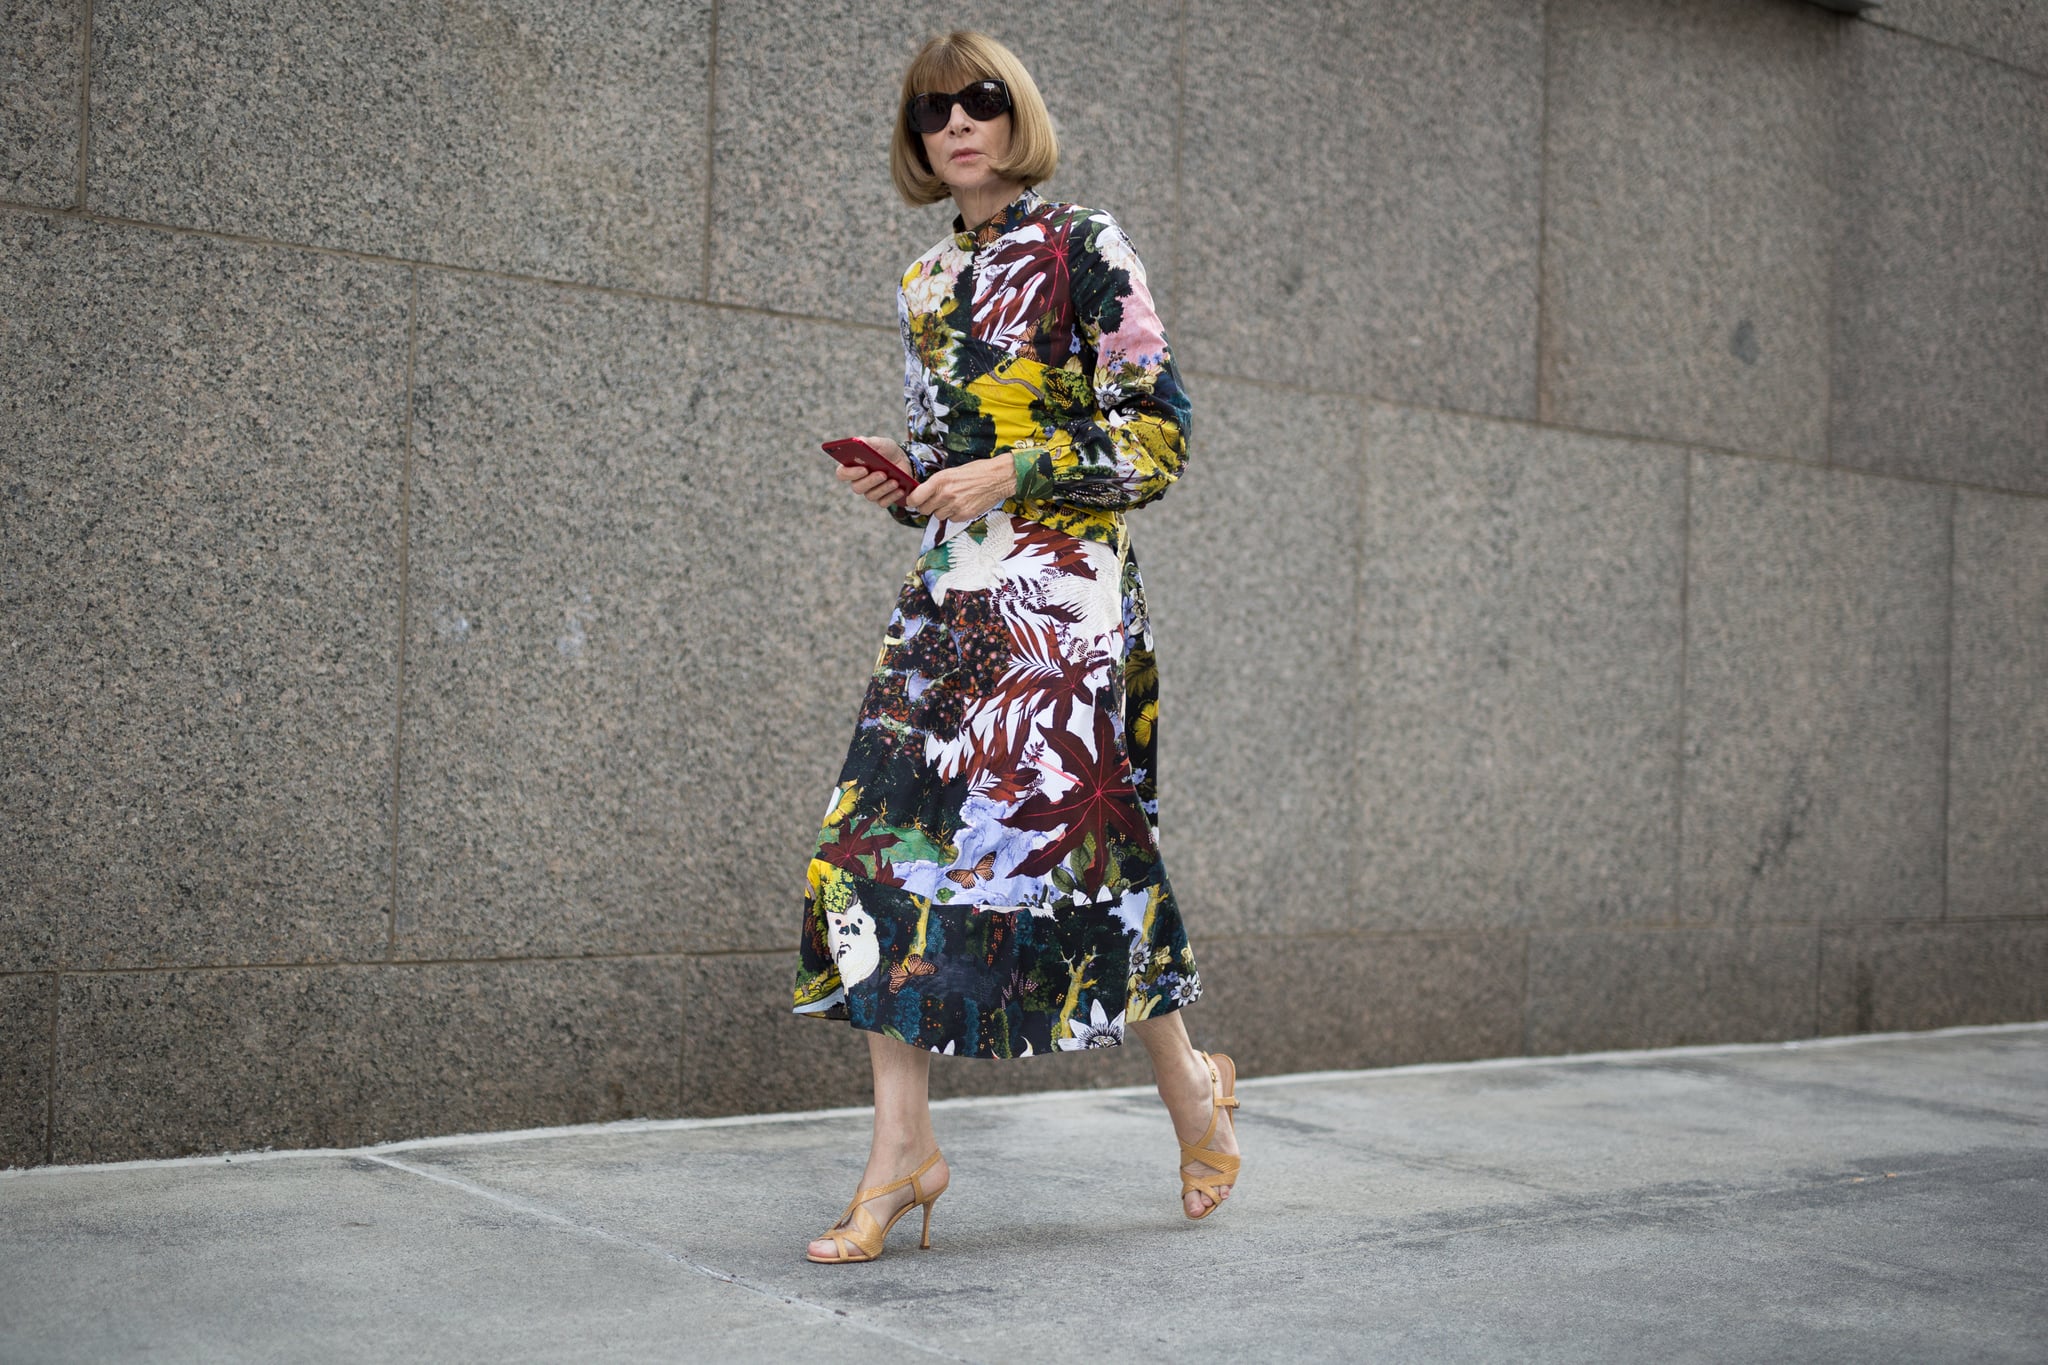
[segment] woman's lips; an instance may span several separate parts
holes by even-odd
[[[950,159],[957,160],[980,154],[977,150],[971,149],[955,152]]]

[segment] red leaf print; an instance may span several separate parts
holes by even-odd
[[[838,840],[820,850],[819,856],[833,865],[856,873],[866,873],[871,870],[862,866],[859,860],[863,857],[874,858],[876,867],[881,865],[881,851],[891,847],[899,840],[891,833],[874,834],[875,816],[869,815],[844,827]]]
[[[1093,834],[1095,849],[1082,877],[1085,890],[1100,891],[1106,862],[1108,829],[1111,825],[1141,844],[1149,839],[1149,830],[1131,782],[1129,769],[1118,748],[1109,708],[1095,708],[1095,752],[1091,755],[1078,737],[1061,727],[1046,737],[1076,784],[1057,800],[1040,793],[1021,805],[1001,822],[1013,828],[1043,831],[1065,828],[1063,832],[1018,863],[1013,874],[1034,877],[1048,873]]]
[[[1039,321],[1064,306],[1068,292],[1067,243],[1068,227],[1042,227],[1036,241],[1021,233],[981,270],[973,316],[973,334],[997,346],[1010,346],[1026,341]]]

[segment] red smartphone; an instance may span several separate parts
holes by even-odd
[[[875,448],[859,438],[843,438],[823,443],[822,449],[840,464],[882,473],[892,479],[906,495],[918,486],[916,477]]]

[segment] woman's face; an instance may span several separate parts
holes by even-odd
[[[925,154],[935,174],[955,190],[971,190],[992,184],[1000,179],[989,168],[1008,151],[1013,117],[1007,110],[988,122],[976,122],[956,102],[949,111],[949,122],[939,132],[921,135]]]

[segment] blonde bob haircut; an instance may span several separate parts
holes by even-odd
[[[1002,79],[1011,96],[1011,133],[1007,154],[989,167],[997,176],[1029,186],[1051,177],[1058,163],[1058,138],[1040,92],[1029,72],[1009,48],[978,30],[954,30],[924,41],[906,69],[895,111],[890,161],[892,177],[902,200],[916,207],[948,198],[951,188],[934,173],[925,154],[922,135],[910,130],[905,111],[911,96],[923,92],[954,92],[980,79]]]

